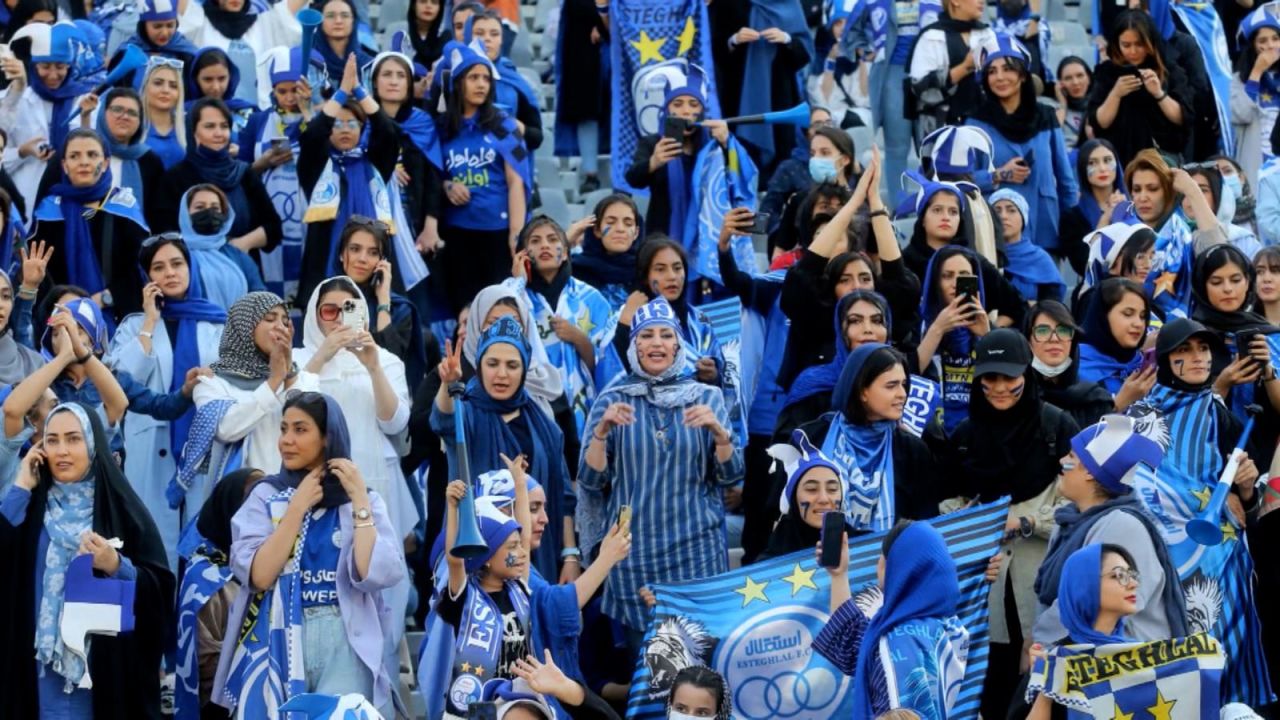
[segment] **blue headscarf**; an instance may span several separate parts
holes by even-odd
[[[227,217],[218,231],[210,235],[200,235],[192,228],[189,205],[193,187],[183,194],[178,211],[179,224],[182,236],[191,254],[191,282],[193,289],[199,284],[201,291],[200,297],[207,298],[219,307],[228,308],[248,291],[248,281],[242,268],[223,252],[227,238],[236,220],[235,208],[229,207],[224,209]]]
[[[13,40],[30,39],[31,55],[25,62],[28,86],[42,99],[53,104],[47,139],[54,148],[61,148],[71,128],[69,122],[71,114],[75,108],[75,99],[91,90],[92,86],[78,75],[76,63],[77,47],[84,47],[79,31],[71,22],[60,22],[53,25],[33,25],[22,28],[14,34]],[[36,69],[36,63],[62,63],[68,65],[67,73],[61,85],[55,88],[48,87],[40,77]]]
[[[1138,370],[1142,362],[1141,347],[1130,350],[1122,347],[1112,334],[1107,316],[1110,308],[1103,307],[1101,294],[1094,292],[1086,308],[1081,326],[1083,341],[1080,345],[1078,379],[1100,384],[1114,395],[1120,388],[1127,377]]]
[[[104,350],[107,340],[107,326],[101,311],[93,300],[88,298],[78,298],[65,304],[66,309],[70,312],[77,323],[89,336],[91,345],[90,351],[96,355]],[[40,342],[41,353],[46,361],[51,361],[56,355],[53,346],[53,328],[46,328]]]
[[[201,145],[195,140],[195,130],[199,119],[194,112],[187,117],[186,140],[186,159],[196,170],[202,181],[214,184],[227,193],[230,199],[234,192],[243,200],[242,178],[249,169],[249,164],[230,156],[230,143],[218,151]]]
[[[228,84],[223,96],[219,98],[230,108],[233,113],[237,113],[247,110],[257,110],[256,105],[235,95],[240,81],[240,71],[237,65],[230,60],[225,51],[215,47],[206,47],[199,50],[191,62],[186,68],[186,98],[185,109],[189,112],[194,102],[206,96],[201,89],[197,80],[197,68],[202,57],[215,54],[221,56],[221,62],[228,70],[229,75]]]
[[[350,0],[342,0],[352,14],[351,23],[352,30],[345,47],[341,53],[335,52],[330,45],[328,38],[324,34],[322,29],[318,29],[313,48],[313,53],[318,53],[323,60],[330,82],[336,86],[338,82],[343,76],[348,55],[355,53],[357,68],[362,68],[372,60],[359,43],[357,24],[358,14],[354,5]]]
[[[935,278],[946,260],[957,255],[963,255],[969,260],[978,279],[979,291],[979,302],[986,308],[985,290],[980,262],[977,255],[967,248],[960,246],[947,246],[938,250],[930,259],[922,287],[920,314],[922,319],[921,334],[925,332],[945,306],[935,285]],[[972,348],[974,341],[973,333],[966,328],[961,327],[949,331],[944,337],[939,349],[947,351],[956,356],[967,356]]]
[[[1176,29],[1172,14],[1170,0],[1149,0],[1148,7],[1148,13],[1152,18],[1162,38],[1167,41],[1172,37]]]
[[[1119,156],[1114,147],[1108,140],[1094,137],[1081,145],[1077,153],[1076,170],[1078,184],[1080,188],[1078,207],[1090,228],[1096,228],[1103,212],[1093,195],[1088,177],[1088,158],[1099,146],[1110,150],[1116,160],[1115,175],[1111,189],[1128,195],[1124,179],[1123,169],[1119,163]]]
[[[1063,565],[1058,588],[1058,598],[1060,618],[1073,643],[1100,645],[1126,641],[1122,632],[1123,620],[1119,621],[1111,634],[1106,634],[1094,629],[1093,625],[1099,613],[1102,576],[1102,544],[1088,544],[1073,552]]]
[[[137,160],[150,150],[145,142],[146,130],[146,123],[140,121],[138,128],[126,142],[117,142],[107,128],[107,109],[115,98],[124,95],[120,88],[114,88],[106,93],[99,104],[95,121],[110,156],[121,160],[121,176],[119,180],[120,187],[129,188],[140,203],[145,201],[140,167]]]
[[[914,522],[901,531],[886,555],[882,606],[872,617],[863,634],[853,684],[853,714],[862,719],[876,716],[872,705],[873,663],[879,662],[879,640],[890,631],[915,620],[944,619],[955,615],[960,590],[957,571],[944,540],[937,530],[926,522]]]
[[[1012,283],[1026,301],[1040,300],[1040,287],[1048,285],[1057,288],[1052,299],[1061,300],[1067,290],[1056,265],[1046,251],[1031,240],[1028,227],[1029,207],[1025,198],[1017,192],[1008,188],[1003,188],[989,195],[988,202],[993,206],[1000,200],[1012,202],[1017,208],[1022,217],[1022,232],[1019,241],[1002,245],[1007,261],[1004,270]]]
[[[431,115],[411,103],[406,106],[409,111],[403,120],[394,118],[404,134],[426,159],[438,170],[443,171],[444,165],[439,133]],[[369,70],[369,85],[374,87],[378,71],[384,61],[394,59],[403,63],[408,68],[411,80],[419,67],[408,57],[400,52],[385,51],[375,57]]]
[[[760,114],[780,109],[772,106],[774,91],[772,85],[773,67],[778,57],[778,45],[762,39],[746,45],[745,70],[744,77],[749,78],[752,86],[750,90],[742,93],[738,115]],[[751,0],[747,26],[759,30],[777,28],[800,40],[809,58],[815,58],[815,48],[802,5],[796,0]],[[774,124],[747,124],[734,129],[738,137],[761,151],[761,166],[769,166],[774,158]]]
[[[518,108],[518,96],[523,96],[530,107],[539,108],[537,97],[514,63],[506,56],[499,55],[498,59],[491,61],[495,70],[495,104],[514,118]],[[473,45],[473,34],[472,27],[477,15],[473,13],[465,22],[463,41],[469,45]]]
[[[126,40],[124,45],[137,45],[150,55],[161,55],[175,58],[189,65],[199,50],[177,29],[166,44],[162,46],[154,44],[146,34],[145,23],[149,21],[160,21],[177,20],[176,3],[169,0],[144,0],[135,30],[135,35]],[[118,56],[123,48],[116,52]]]
[[[329,395],[312,391],[301,393],[302,399],[309,400],[319,397],[324,401],[326,415],[322,422],[315,418],[325,437],[323,460],[351,459],[350,440],[347,422],[339,404]],[[322,480],[323,496],[316,508],[334,508],[351,501],[338,479],[330,470],[326,469]],[[290,470],[282,464],[279,473],[267,477],[260,481],[282,491],[288,488],[296,488],[310,471],[305,468]]]
[[[855,290],[842,297],[836,305],[834,313],[835,341],[835,354],[833,360],[827,364],[808,368],[798,375],[792,385],[784,404],[791,405],[812,396],[831,392],[836,386],[850,353],[843,334],[843,318],[852,304],[858,301],[865,301],[876,305],[884,315],[887,337],[892,335],[892,316],[888,301],[877,292],[865,290]]]

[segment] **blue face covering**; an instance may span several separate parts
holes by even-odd
[[[811,157],[809,160],[809,172],[814,181],[819,183],[836,180],[837,172],[833,158]]]

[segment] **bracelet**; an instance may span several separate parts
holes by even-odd
[[[577,558],[581,558],[581,550],[577,547],[564,547],[561,552],[561,559]]]
[[[879,217],[884,217],[888,218],[888,214],[885,208],[880,209],[871,211],[868,216],[872,218]]]
[[[20,285],[18,291],[18,296],[24,299],[32,300],[36,298],[38,293],[38,288],[36,289],[29,290],[24,286]]]
[[[352,96],[358,101],[363,101],[368,95],[365,89],[362,86],[358,86],[353,89]]]
[[[372,520],[361,523],[357,523],[353,525],[353,529],[370,528],[375,527],[375,523]]]
[[[593,429],[592,436],[595,440],[603,442],[607,440],[607,434],[603,437],[597,435]]]
[[[573,563],[581,566],[582,564],[581,558],[576,556],[564,557],[562,561],[564,563]]]
[[[826,59],[824,62],[824,71],[829,72],[833,72],[836,67],[836,61],[833,59]]]
[[[138,335],[145,338],[149,340],[153,339],[153,333],[149,331],[139,331]]]
[[[339,105],[344,105],[348,99],[348,95],[344,90],[338,89],[330,98]]]
[[[1039,14],[1034,13],[1029,16],[1029,20],[1038,22],[1042,19],[1041,18],[1040,14]]]
[[[1160,96],[1156,98],[1156,102],[1159,103],[1170,96],[1167,90],[1164,90]]]
[[[388,303],[383,304],[378,304],[376,307],[376,313],[380,313],[385,312],[389,314],[391,313],[392,306]]]

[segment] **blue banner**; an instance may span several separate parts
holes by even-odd
[[[627,718],[656,720],[665,717],[666,696],[676,672],[692,664],[705,664],[725,676],[732,691],[733,717],[743,720],[774,718],[813,720],[852,716],[852,681],[811,648],[813,639],[829,620],[829,574],[817,565],[812,549],[768,560],[705,580],[653,587],[658,601],[631,687]],[[969,633],[970,645],[964,674],[950,718],[976,720],[987,661],[988,594],[990,586],[983,576],[989,560],[997,551],[1008,512],[1007,498],[996,503],[968,508],[930,521],[942,534],[959,570],[961,595],[956,614]],[[875,570],[884,532],[856,537],[850,544],[849,581],[855,600],[870,613],[879,601]]]
[[[900,426],[917,437],[921,437],[928,424],[935,418],[940,408],[941,392],[940,386],[935,382],[919,375],[912,375],[909,382],[907,398],[902,417],[900,421]]]
[[[710,46],[710,27],[705,3],[701,0],[614,0],[610,4],[611,56],[612,82],[611,135],[616,162],[612,165],[612,184],[615,189],[635,194],[648,194],[627,185],[624,176],[640,137],[660,133],[659,123],[666,87],[683,85],[685,60],[706,69],[708,107],[706,111],[707,117],[720,117]]]
[[[1233,71],[1228,51],[1224,27],[1212,3],[1175,2],[1169,4],[1188,32],[1194,39],[1203,56],[1205,68],[1213,90],[1219,118],[1219,151],[1228,155],[1235,155],[1232,118],[1229,102]]]

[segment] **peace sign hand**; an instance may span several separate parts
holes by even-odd
[[[462,380],[462,343],[455,344],[451,341],[446,339],[446,351],[445,356],[438,366],[437,371],[443,387]]]

